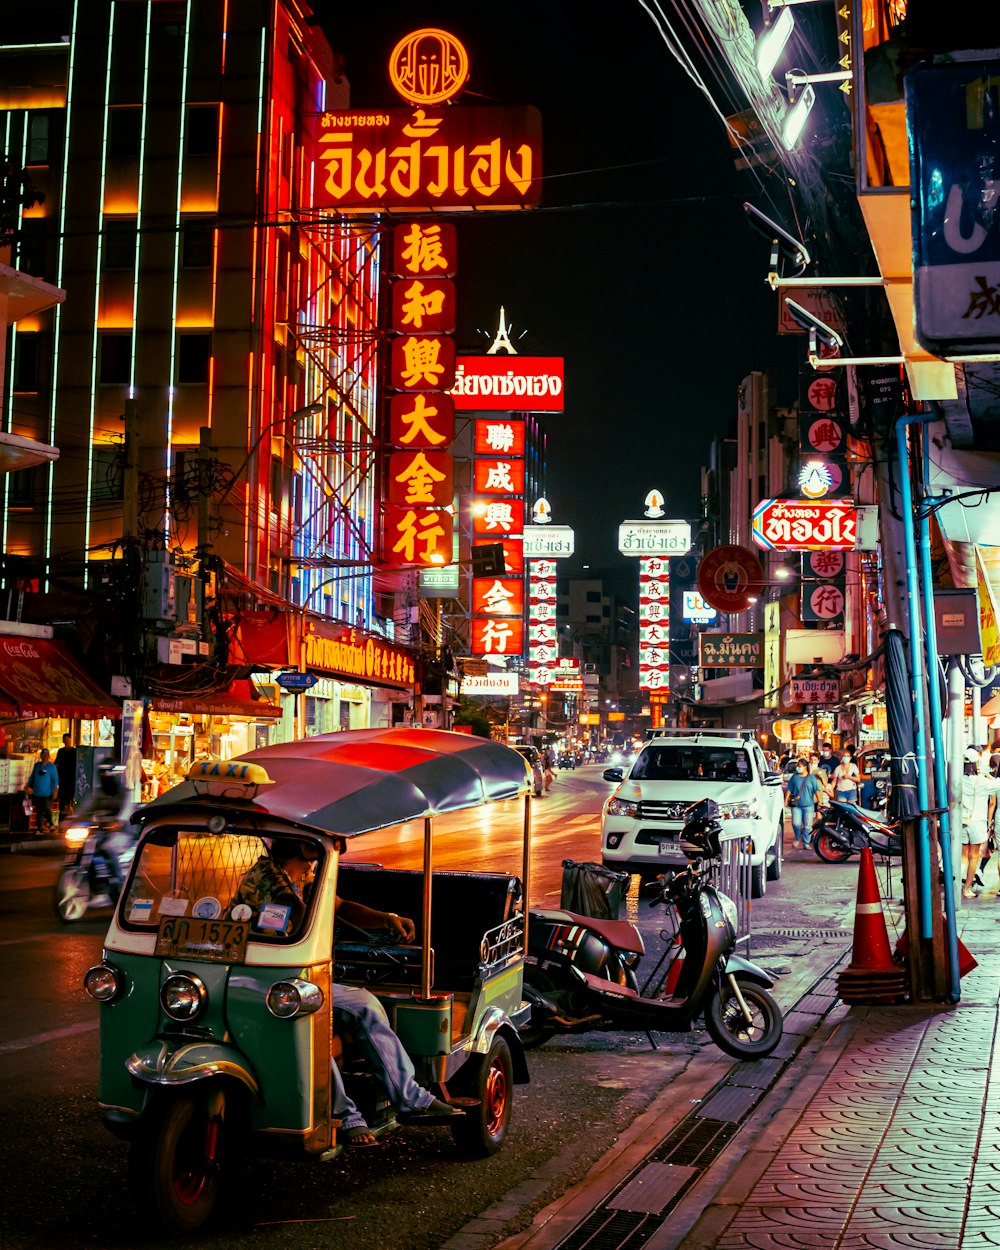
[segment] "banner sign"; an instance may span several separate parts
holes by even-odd
[[[500,672],[483,675],[467,675],[463,677],[460,687],[460,693],[465,695],[506,697],[515,696],[519,693],[519,675],[514,672]]]
[[[442,107],[346,111],[320,114],[315,128],[314,157],[325,176],[317,179],[310,202],[315,209],[380,211],[387,208],[417,212],[433,207],[498,208],[525,207],[539,203],[541,193],[541,115],[533,106],[464,108]]]
[[[574,554],[574,543],[575,537],[573,529],[567,526],[547,524],[549,525],[524,525],[523,545],[524,555],[528,558],[543,557],[554,558],[567,557]]]
[[[782,551],[845,550],[854,549],[857,538],[857,508],[853,503],[841,501],[765,499],[755,507],[752,518],[752,536],[756,545],[764,549]]]
[[[563,358],[498,355],[462,356],[456,362],[454,382],[451,392],[457,409],[467,411],[561,412],[564,408]]]
[[[710,633],[702,632],[699,637],[700,647],[699,667],[722,667],[743,668],[762,667],[764,660],[764,641],[762,633],[733,634],[727,633]]]
[[[803,705],[828,705],[838,703],[840,695],[839,679],[823,679],[792,677],[790,682],[792,700]]]
[[[1000,352],[1000,233],[994,219],[997,186],[996,153],[1000,135],[997,101],[1000,59],[917,65],[905,76],[907,127],[910,140],[914,297],[916,339],[932,354],[947,357],[965,353],[983,354]]]
[[[676,520],[644,520],[626,521],[619,526],[619,551],[625,556],[653,556],[684,555],[691,547],[691,528],[689,522]]]

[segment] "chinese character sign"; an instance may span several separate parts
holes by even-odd
[[[500,455],[520,457],[525,455],[525,426],[523,420],[513,419],[479,419],[475,420],[474,443],[474,451],[476,456],[489,456]]]
[[[443,279],[406,278],[393,280],[392,288],[393,328],[401,330],[429,333],[451,333],[455,330],[456,318],[455,285],[451,280]]]
[[[523,458],[508,457],[486,458],[477,457],[474,463],[473,491],[478,495],[523,495],[525,484],[525,468]]]
[[[471,653],[475,655],[490,656],[519,656],[523,653],[524,637],[523,620],[500,617],[477,618],[472,620],[471,643]]]
[[[532,107],[484,108],[430,107],[409,109],[359,110],[320,114],[315,132],[314,151],[321,174],[313,191],[313,205],[318,209],[379,211],[384,208],[420,210],[425,208],[462,207],[495,208],[526,207],[539,202],[541,190],[541,115]]]
[[[443,335],[419,334],[410,334],[394,339],[391,349],[391,386],[398,391],[447,391],[454,381],[455,369],[455,347],[452,339]]]
[[[395,447],[445,450],[453,442],[455,429],[454,402],[447,394],[418,393],[393,395],[390,402],[390,444]]]
[[[660,556],[640,557],[639,566],[639,688],[646,690],[662,690],[669,687],[670,648],[670,583],[668,558]]]
[[[393,272],[402,277],[440,278],[453,276],[457,269],[457,231],[455,225],[412,222],[395,228],[393,232]]]
[[[811,551],[802,555],[801,606],[801,619],[804,624],[837,624],[843,621],[846,602],[846,556],[843,551]]]
[[[396,452],[389,457],[388,499],[390,503],[414,506],[444,508],[451,504],[453,496],[452,465],[452,456],[445,452],[427,452],[417,450],[412,452]]]
[[[551,684],[558,661],[556,561],[552,558],[528,561],[529,590],[528,633],[528,668],[530,681],[537,685],[546,686]]]
[[[389,565],[442,565],[452,561],[452,515],[444,510],[387,505],[384,511],[384,562]]]

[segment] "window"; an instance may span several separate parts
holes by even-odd
[[[218,109],[216,105],[191,105],[187,107],[185,140],[186,152],[188,156],[216,156],[218,149]]]
[[[283,482],[282,461],[280,457],[272,455],[271,460],[270,487],[270,504],[272,511],[278,511],[281,505],[283,493]]]
[[[723,748],[665,746],[648,748],[641,753],[628,777],[633,780],[694,781],[722,781],[753,782],[753,776],[747,752],[741,748]]]
[[[35,472],[33,468],[26,468],[9,473],[5,479],[8,491],[8,507],[12,510],[32,510],[35,500]]]
[[[124,498],[123,448],[118,444],[97,446],[93,451],[93,486],[92,499],[94,503],[120,501]]]
[[[600,591],[586,591],[586,602],[600,602],[601,596]]]
[[[28,113],[27,164],[31,165],[48,163],[49,157],[50,131],[50,117],[48,113],[33,110]]]
[[[24,332],[16,334],[13,367],[13,389],[15,393],[31,393],[38,391],[38,376],[39,354],[38,341],[39,337],[37,333]]]
[[[588,614],[585,618],[586,623],[591,624],[601,624],[601,617],[598,615],[590,615]]]
[[[130,380],[132,335],[108,333],[99,336],[99,383],[104,384],[112,384],[127,385]]]
[[[138,157],[140,148],[142,123],[142,109],[137,106],[112,108],[109,113],[108,146],[108,156],[113,159],[133,159]]]
[[[198,221],[186,221],[182,227],[181,242],[181,264],[183,268],[207,268],[212,265],[215,233],[211,225]]]
[[[177,380],[179,384],[207,384],[209,377],[209,366],[211,354],[211,334],[205,333],[182,334],[178,338],[177,363]]]
[[[556,616],[569,616],[569,604],[557,604],[556,609]]]
[[[102,257],[103,267],[108,270],[133,270],[135,265],[137,235],[135,219],[119,220],[111,220],[105,219],[102,232]]]

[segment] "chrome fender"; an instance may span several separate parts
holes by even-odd
[[[727,961],[725,971],[726,975],[741,974],[749,981],[767,989],[773,988],[775,982],[762,968],[741,956],[731,953]]]
[[[126,1068],[135,1079],[146,1084],[162,1086],[178,1086],[218,1077],[234,1078],[242,1084],[259,1100],[260,1092],[258,1083],[237,1050],[219,1043],[199,1041],[174,1045],[162,1040],[134,1052],[126,1062]]]
[[[508,1015],[497,1007],[490,1007],[483,1014],[475,1033],[470,1039],[468,1047],[468,1054],[488,1054],[495,1037],[499,1035],[503,1037],[510,1049],[515,1083],[527,1083],[530,1079],[522,1045],[519,1035]]]

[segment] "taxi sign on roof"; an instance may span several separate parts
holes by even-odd
[[[193,765],[188,772],[187,776],[190,781],[221,781],[242,783],[246,785],[268,785],[272,783],[266,769],[261,765],[250,762],[206,760]]]

